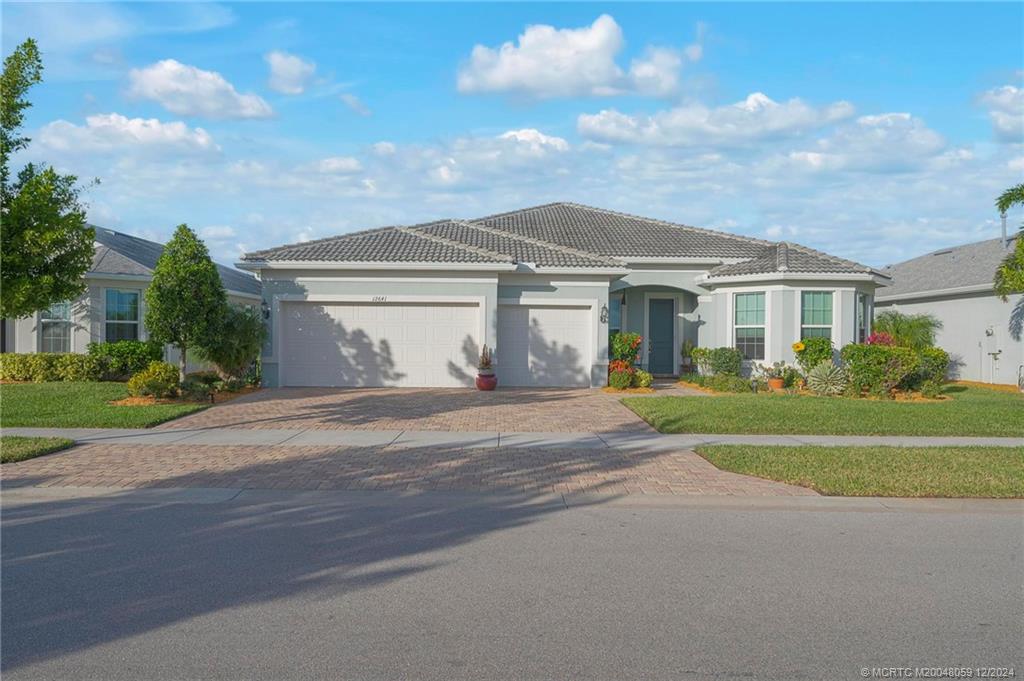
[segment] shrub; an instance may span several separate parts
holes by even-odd
[[[631,386],[633,377],[632,373],[624,371],[617,371],[609,374],[609,386],[614,389],[619,390],[623,390],[628,388]]]
[[[190,373],[186,375],[186,381],[193,380],[204,384],[208,386],[213,386],[222,381],[221,377],[216,371],[210,370],[203,370]]]
[[[807,374],[807,388],[818,395],[832,396],[841,394],[846,391],[849,381],[845,368],[835,365],[830,358],[813,367]]]
[[[636,363],[640,350],[642,339],[641,335],[634,333],[624,332],[611,335],[611,343],[612,359],[623,360],[632,365]]]
[[[880,397],[891,397],[892,390],[920,367],[920,358],[912,349],[897,346],[850,344],[842,349],[841,356],[849,378],[848,391],[855,396],[861,395],[864,391]]]
[[[147,368],[131,377],[128,382],[128,392],[134,396],[142,396],[167,397],[172,396],[177,392],[179,374],[178,369],[169,363],[161,361],[152,361]]]
[[[709,359],[709,367],[712,375],[739,376],[741,371],[743,358],[742,354],[738,349],[731,347],[720,347],[711,349]]]
[[[242,378],[259,356],[266,336],[266,328],[259,313],[238,305],[232,305],[227,307],[222,323],[222,330],[213,338],[197,348],[199,357],[216,365],[224,377]],[[489,368],[483,366],[484,356],[482,352],[480,360],[480,369]],[[484,349],[489,363],[490,353],[485,345]]]
[[[814,337],[801,340],[793,344],[793,349],[796,356],[797,362],[805,374],[825,360],[832,361],[834,354],[834,347],[830,338]]]
[[[237,392],[246,386],[246,382],[241,379],[232,378],[225,380],[220,380],[211,385],[212,389],[217,392]]]
[[[691,350],[691,357],[698,370],[701,375],[708,375],[711,373],[710,362],[710,356],[711,352],[710,348],[696,347]]]
[[[750,381],[735,375],[725,374],[717,374],[706,379],[702,384],[706,387],[719,392],[736,393],[746,393],[753,392]]]
[[[627,360],[616,359],[609,362],[609,373],[625,372],[631,375],[634,373],[635,369]]]
[[[889,333],[883,332],[873,332],[866,338],[865,343],[869,345],[896,345],[896,341]]]
[[[649,388],[653,382],[653,375],[647,371],[641,370],[637,370],[634,374],[632,384],[634,387],[643,388]]]
[[[918,354],[920,363],[918,370],[907,379],[908,389],[917,389],[926,397],[935,397],[940,393],[942,386],[945,381],[950,359],[946,351],[937,347],[931,347],[920,350]]]
[[[180,389],[180,393],[183,398],[193,401],[202,402],[208,401],[213,392],[213,386],[195,378],[187,377],[185,381],[181,383]]]
[[[130,376],[143,370],[152,362],[163,359],[163,345],[154,341],[122,340],[113,342],[89,343],[87,347],[89,356],[101,358],[108,363],[107,377],[116,380],[127,380]]]
[[[75,353],[2,353],[0,357],[0,379],[16,381],[51,382],[61,381],[68,382],[97,381],[104,377],[107,365],[103,359]]]

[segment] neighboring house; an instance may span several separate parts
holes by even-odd
[[[75,300],[62,303],[23,319],[3,321],[2,351],[23,353],[40,352],[86,352],[88,343],[129,339],[147,340],[148,335],[143,322],[145,314],[144,292],[152,278],[152,274],[163,248],[161,244],[100,227],[95,227],[95,247],[92,265],[84,277],[88,287],[85,293]],[[258,306],[261,299],[261,284],[254,276],[220,265],[216,265],[231,303]],[[168,347],[166,354],[168,361],[177,361],[177,351]]]
[[[879,271],[794,244],[770,242],[568,203],[554,203],[473,220],[444,220],[408,227],[387,227],[250,253],[239,266],[259,273],[270,331],[263,355],[263,381],[269,386],[458,386],[472,384],[481,345],[492,347],[500,386],[602,386],[606,382],[609,332],[634,331],[643,335],[642,365],[657,375],[678,374],[683,340],[709,347],[735,344],[751,362],[795,361],[790,344],[805,336],[830,336],[838,347],[868,335],[874,292],[889,279]]]
[[[953,373],[961,379],[1015,385],[1024,362],[1024,340],[1019,332],[1012,333],[1012,316],[1014,309],[1024,311],[1021,295],[1011,296],[1009,302],[1001,301],[993,292],[994,273],[1000,263],[1014,248],[1014,237],[993,239],[940,250],[888,267],[884,271],[892,277],[894,283],[876,296],[876,310],[892,309],[908,314],[926,313],[936,316],[944,325],[937,335],[937,344],[949,352],[953,361]]]

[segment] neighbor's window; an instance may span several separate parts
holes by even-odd
[[[870,308],[870,298],[867,294],[861,293],[857,294],[855,327],[857,335],[856,343],[864,343],[870,334],[870,323],[871,319]]]
[[[816,337],[831,338],[832,334],[833,304],[833,293],[829,291],[802,291],[801,296],[801,339]]]
[[[734,319],[735,347],[740,350],[746,360],[763,360],[765,356],[765,292],[756,293],[736,293],[734,299]]]
[[[139,308],[140,292],[136,290],[107,289],[105,301],[105,341],[110,342],[122,340],[138,340],[140,336],[139,329],[140,325]]]
[[[615,334],[620,332],[622,328],[623,296],[609,296],[609,313],[608,317],[609,329],[609,334]]]
[[[71,302],[62,302],[54,305],[40,313],[41,327],[41,352],[66,353],[71,352]]]

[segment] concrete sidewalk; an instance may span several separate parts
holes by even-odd
[[[448,447],[493,448],[497,447],[599,449],[609,448],[624,451],[676,451],[706,444],[865,446],[977,446],[1024,447],[1024,438],[990,437],[785,435],[619,433],[509,432],[486,431],[482,432],[392,430],[242,429],[221,428],[181,429],[4,428],[2,434],[36,437],[64,437],[82,444],[207,445],[391,447],[395,448]]]

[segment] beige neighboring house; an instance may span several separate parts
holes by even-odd
[[[951,374],[960,379],[999,384],[1017,384],[1024,373],[1024,334],[1020,333],[1020,320],[1014,324],[1014,311],[1024,312],[1023,296],[1018,294],[1005,303],[994,292],[993,279],[996,268],[1014,248],[1016,235],[941,249],[888,267],[884,270],[892,279],[892,285],[878,291],[875,298],[876,311],[895,310],[907,314],[932,314],[944,324],[937,336],[937,344],[950,353],[953,364]]]
[[[144,324],[145,308],[144,292],[152,278],[153,271],[163,250],[161,244],[100,227],[95,227],[95,249],[91,269],[84,275],[88,288],[82,296],[19,320],[3,320],[0,351],[24,353],[43,352],[63,352],[86,353],[88,343],[129,339],[145,340],[149,337]],[[222,282],[227,290],[230,303],[259,307],[261,299],[261,284],[254,276],[217,264]],[[164,354],[168,361],[177,362],[177,352],[168,346]]]

